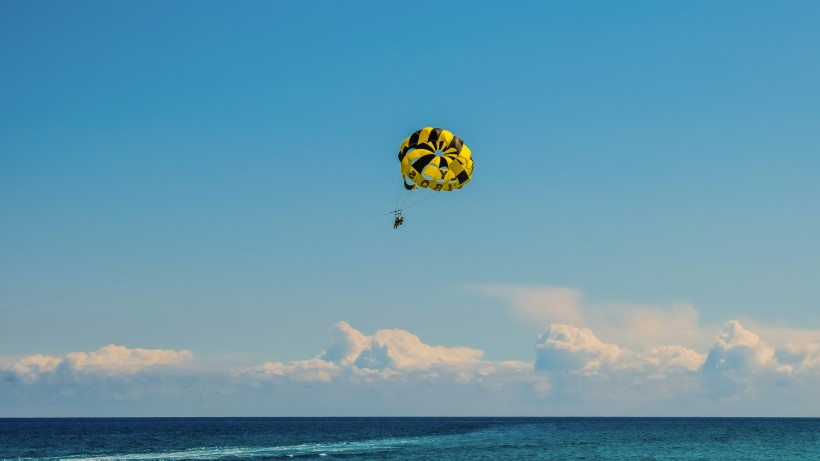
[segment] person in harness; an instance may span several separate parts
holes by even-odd
[[[400,211],[399,211],[395,213],[394,228],[394,229],[398,229],[403,223],[403,217]]]

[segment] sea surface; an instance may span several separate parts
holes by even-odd
[[[359,460],[771,460],[820,460],[820,418],[397,418],[84,418],[0,419],[0,458],[4,459],[139,460],[217,459],[221,460],[336,459]]]

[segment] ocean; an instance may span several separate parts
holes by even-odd
[[[139,460],[222,460],[335,459],[358,460],[478,460],[820,460],[820,418],[462,418],[353,417],[349,418],[62,418],[0,419],[0,459]]]

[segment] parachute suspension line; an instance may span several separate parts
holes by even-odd
[[[395,203],[394,208],[394,210],[399,210],[403,202],[406,198],[407,192],[403,186],[399,186],[397,190]]]
[[[410,200],[413,196],[413,195],[412,191],[405,191],[401,199],[396,208],[398,210],[400,210],[406,207],[406,205]]]
[[[441,195],[440,193],[432,193],[434,194],[404,205],[402,209],[406,209],[420,204],[435,197],[437,197]]]
[[[397,190],[395,203],[394,208],[394,210],[398,210],[403,200],[406,196],[408,191],[402,186],[400,186]]]
[[[309,235],[336,229],[348,226],[381,217],[395,213],[395,210],[393,210],[370,216],[358,219],[324,227],[302,233],[296,235],[301,236]]]
[[[393,204],[393,209],[396,210],[399,208],[399,204],[401,203],[401,196],[402,192],[401,189],[396,189],[396,202],[394,206]]]
[[[413,193],[415,189],[408,190],[405,186],[403,181],[398,190],[394,210],[399,211],[403,209],[408,202],[414,195]]]

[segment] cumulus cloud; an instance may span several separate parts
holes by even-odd
[[[807,372],[813,370],[820,370],[820,343],[797,344],[793,343],[789,343],[775,348],[775,358],[777,362],[788,366],[790,371],[801,373]]]
[[[638,355],[639,362],[647,369],[655,373],[667,373],[683,372],[687,371],[692,372],[698,370],[704,363],[706,359],[706,355],[684,347],[676,345],[666,345],[652,348]],[[654,374],[655,378],[660,375]]]
[[[366,338],[367,346],[362,350],[354,363],[360,368],[369,368],[378,369],[393,368],[403,370],[421,370],[428,369],[434,366],[457,366],[461,364],[476,364],[483,355],[483,351],[466,347],[455,347],[431,346],[423,343],[419,337],[403,330],[397,329],[383,329]],[[342,327],[351,328],[344,321],[336,327]]]
[[[353,414],[418,415],[494,414],[507,415],[738,415],[750,414],[795,415],[816,414],[820,407],[815,395],[820,383],[820,346],[816,343],[772,343],[737,320],[731,320],[713,337],[712,346],[699,349],[672,343],[642,347],[602,339],[594,328],[563,323],[550,323],[534,341],[532,361],[489,361],[481,349],[427,344],[418,336],[402,329],[382,329],[368,335],[341,321],[331,329],[328,347],[311,358],[289,362],[268,362],[257,366],[203,371],[184,366],[193,357],[190,351],[129,348],[111,345],[92,352],[74,352],[57,357],[39,354],[13,360],[3,359],[0,383],[0,415],[50,415],[62,407],[67,415],[112,415],[91,409],[130,408],[129,414],[349,415]]]
[[[57,358],[40,354],[28,356],[13,362],[5,369],[6,373],[11,377],[15,377],[29,382],[37,379],[40,374],[52,372],[59,366],[62,360]]]
[[[161,365],[172,365],[179,364],[188,360],[192,357],[192,352],[188,350],[172,350],[129,348],[112,344],[104,347],[95,352],[88,353],[78,352],[68,354],[65,359],[72,369],[84,371],[102,371],[114,373],[136,373],[146,368]]]
[[[364,349],[368,347],[370,340],[364,335],[350,326],[347,322],[342,321],[335,325],[332,331],[333,341],[326,351],[322,354],[320,358],[327,361],[332,362],[345,366],[352,364],[358,357]]]
[[[636,350],[601,341],[590,329],[558,324],[551,325],[537,338],[535,369],[554,372],[572,371],[579,372],[616,372],[624,370],[642,370],[655,373],[682,373],[695,372],[738,376],[771,373],[789,374],[802,373],[820,373],[820,344],[791,344],[775,347],[766,342],[758,335],[744,327],[738,319],[727,322],[707,353],[700,353],[692,349],[672,344]]]
[[[700,370],[703,394],[711,400],[739,402],[770,401],[783,402],[785,397],[790,395],[792,405],[803,400],[801,389],[815,389],[820,387],[820,367],[813,359],[813,353],[818,349],[816,344],[788,344],[775,347],[753,332],[744,327],[739,320],[731,320],[725,324],[723,331],[708,353],[707,359]],[[801,402],[810,407],[810,402]]]
[[[332,362],[316,358],[311,360],[295,361],[287,363],[269,362],[257,367],[253,367],[244,371],[251,374],[262,377],[284,377],[296,382],[308,382],[313,381],[326,382],[330,382],[333,376],[338,374],[340,367]]]
[[[820,382],[820,348],[815,344],[773,346],[735,320],[728,321],[706,354],[678,345],[666,345],[637,350],[603,342],[589,329],[563,325],[551,325],[540,335],[536,344],[536,370],[550,374],[556,395],[570,396],[588,402],[617,398],[620,402],[677,401],[695,404],[706,402],[733,402],[746,410],[742,405],[784,403],[784,399],[792,406],[794,399],[805,399]]]
[[[778,365],[773,348],[761,340],[759,336],[744,328],[738,320],[732,320],[727,323],[714,346],[710,350],[704,368],[706,370],[718,370],[729,371],[738,370],[754,372],[770,369],[776,369]]]
[[[548,327],[538,338],[536,346],[536,356],[535,369],[553,371],[580,370],[591,372],[597,371],[603,363],[616,363],[623,354],[618,345],[602,343],[588,328],[579,328],[569,325],[555,324]]]
[[[488,361],[483,359],[483,350],[467,347],[452,347],[427,344],[416,335],[402,329],[381,329],[367,336],[346,322],[339,322],[332,329],[330,346],[314,358],[289,362],[270,362],[254,367],[236,370],[234,378],[257,389],[268,387],[278,397],[299,401],[306,389],[313,389],[315,393],[310,403],[301,402],[308,407],[322,401],[325,415],[347,401],[356,415],[366,407],[371,415],[388,410],[388,414],[469,414],[472,408],[479,414],[512,414],[526,412],[529,399],[549,398],[551,383],[548,376],[534,372],[532,364],[518,361]]]
[[[657,378],[680,372],[692,372],[698,370],[706,359],[706,355],[680,345],[665,345],[637,351],[616,345],[602,342],[590,329],[574,327],[570,325],[550,325],[538,338],[536,345],[536,356],[535,369],[548,372],[571,372],[585,374],[616,373],[624,371],[636,372],[641,371],[652,377]]]
[[[810,345],[775,348],[747,329],[738,320],[727,322],[720,334],[714,337],[712,347],[702,352],[675,343],[649,347],[629,347],[600,339],[592,329],[565,324],[551,324],[536,338],[534,363],[484,361],[482,351],[473,348],[433,346],[423,343],[419,337],[403,330],[381,330],[367,336],[343,321],[334,327],[330,347],[313,359],[286,363],[268,363],[245,372],[279,383],[284,381],[320,383],[336,387],[367,386],[377,395],[387,389],[412,384],[411,393],[453,385],[478,386],[485,391],[496,392],[513,389],[540,405],[604,405],[625,414],[650,403],[677,404],[678,415],[698,410],[709,415],[707,402],[756,401],[775,394],[785,383],[809,390],[820,374],[817,349]]]
[[[28,356],[12,362],[5,370],[7,378],[31,382],[46,374],[54,373],[60,370],[79,373],[132,374],[157,366],[178,365],[191,359],[193,353],[188,350],[171,350],[131,348],[111,344],[93,352],[71,352],[62,357],[54,357],[40,354]]]
[[[331,345],[317,357],[307,360],[284,363],[266,363],[261,366],[248,369],[249,373],[259,376],[277,377],[297,381],[316,381],[329,382],[334,379],[363,380],[380,379],[384,380],[405,378],[409,376],[437,379],[443,376],[456,381],[465,382],[505,373],[510,373],[533,368],[528,364],[513,361],[503,362],[482,362],[483,351],[467,347],[456,347],[434,346],[423,343],[419,337],[407,331],[398,329],[381,329],[368,337],[345,322],[340,322],[333,327]]]
[[[484,353],[480,350],[464,347],[451,348],[424,344],[417,336],[401,329],[385,329],[379,330],[371,336],[366,336],[345,322],[340,322],[334,328],[334,342],[319,358],[344,366],[354,365],[359,368],[382,369],[394,368],[403,370],[426,369],[439,364],[455,364],[478,361]]]

